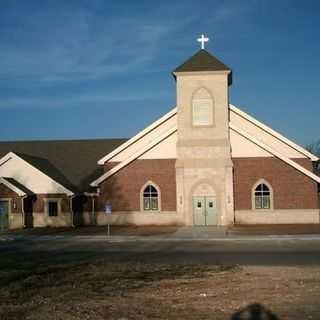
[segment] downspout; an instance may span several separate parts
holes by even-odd
[[[72,201],[74,197],[75,199],[75,195],[73,195],[69,197],[70,205],[71,221],[71,227],[75,228],[73,227],[75,227],[74,222],[74,214]]]
[[[91,198],[92,206],[91,211],[93,225],[94,223],[96,226],[97,222],[95,210],[95,197],[98,197],[100,194],[100,188],[97,188],[97,192],[96,193],[92,193],[86,192],[85,193],[86,196]]]
[[[25,212],[24,203],[24,199],[28,198],[27,197],[27,195],[22,196],[20,197],[21,199],[21,205],[22,217],[23,221],[22,225],[23,223],[23,228],[26,228],[25,217]]]
[[[97,225],[98,224],[97,221],[95,206],[93,207],[95,218],[95,224]],[[98,197],[100,196],[100,189],[98,186],[95,196]]]
[[[96,196],[92,195],[92,215],[94,224],[96,225],[97,223],[95,215],[95,201],[94,197]]]

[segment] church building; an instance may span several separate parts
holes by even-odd
[[[320,178],[314,171],[314,165],[319,159],[305,149],[241,110],[229,102],[229,91],[232,85],[232,70],[205,49],[202,41],[202,48],[173,71],[176,87],[176,107],[130,139],[71,140],[57,141],[28,141],[0,142],[0,228],[93,225],[169,225],[206,226],[244,224],[320,224],[319,195]]]

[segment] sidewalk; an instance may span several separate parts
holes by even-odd
[[[286,224],[270,225],[266,225],[260,224],[262,225],[234,225],[229,227],[227,233],[234,235],[301,235],[320,234],[320,224],[306,224],[294,225]]]

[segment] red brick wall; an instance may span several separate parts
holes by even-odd
[[[271,185],[274,192],[274,209],[314,209],[319,207],[318,202],[317,183],[292,167],[277,158],[264,158],[233,158],[234,170],[234,188],[235,210],[247,210],[252,208],[251,195],[251,191],[254,184],[260,179],[266,179]],[[307,159],[292,159],[304,167],[312,171],[312,162]]]
[[[0,198],[11,198],[11,212],[14,213],[21,213],[21,198],[14,192],[6,186],[4,184],[0,184]],[[16,209],[15,207],[16,205]]]
[[[136,160],[116,173],[116,174],[105,181],[101,184],[100,189],[101,194],[97,200],[96,211],[103,211],[106,203],[111,203],[113,211],[140,211],[140,191],[143,185],[149,180],[154,182],[159,186],[161,193],[161,203],[162,211],[176,211],[176,205],[175,159],[157,159],[155,160],[144,159],[140,160]],[[108,168],[106,165],[106,171]]]

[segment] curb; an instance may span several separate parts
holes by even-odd
[[[109,239],[106,237],[102,237],[108,242],[119,242],[117,243],[124,242],[199,242],[203,241],[214,242],[246,242],[269,241],[320,241],[320,235],[310,236],[312,235],[305,236],[301,236],[297,237],[288,235],[289,236],[256,236],[258,237],[253,236],[247,237],[248,236],[238,237],[223,237],[201,238],[195,238],[197,237],[192,238],[188,237],[189,238],[140,238],[142,237],[122,238],[110,237]],[[90,240],[88,239],[78,239],[81,240]]]
[[[235,241],[240,242],[244,241],[248,242],[255,241],[253,242],[262,241],[320,241],[320,234],[305,234],[303,235],[269,235],[259,236],[261,235],[253,236],[229,236],[207,237],[198,237],[194,236],[184,237],[162,237],[150,236],[146,237],[142,236],[115,236],[99,235],[89,236],[81,235],[77,236],[67,235],[54,235],[32,236],[0,236],[0,242],[13,241],[33,241],[37,240],[46,241],[104,241],[113,243],[130,242],[194,242],[207,241],[230,242]]]

